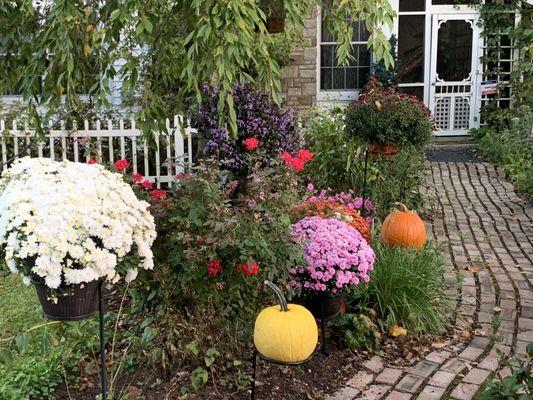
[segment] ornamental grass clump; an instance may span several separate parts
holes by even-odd
[[[375,254],[370,246],[357,230],[334,218],[323,218],[315,216],[304,218],[292,226],[292,235],[295,241],[303,245],[303,256],[308,265],[291,268],[291,283],[293,287],[301,291],[304,295],[328,292],[332,294],[336,294],[349,286],[358,285],[361,281],[368,282],[370,278],[368,273],[374,269]]]
[[[49,159],[25,157],[15,162],[12,167],[4,171],[0,180],[0,250],[10,271],[21,274],[26,283],[43,284],[52,289],[95,281],[103,278],[116,283],[122,276],[129,282],[137,276],[137,266],[147,269],[153,269],[153,258],[151,246],[156,236],[154,220],[148,209],[149,204],[137,199],[133,191],[120,174],[108,171],[98,164],[91,165],[66,161],[58,162]]]

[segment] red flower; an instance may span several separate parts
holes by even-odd
[[[176,174],[175,178],[178,180],[188,181],[189,179],[189,175],[185,173],[180,173]]]
[[[156,200],[160,200],[166,197],[167,193],[165,190],[161,190],[159,189],[157,190],[153,190],[151,193],[151,195],[152,199]]]
[[[305,162],[302,158],[298,157],[296,157],[292,159],[291,164],[293,168],[297,171],[303,171],[305,163]]]
[[[132,176],[135,182],[139,183],[143,180],[143,176],[141,174],[137,173],[134,173],[130,176]]]
[[[309,150],[305,149],[303,150],[299,150],[297,154],[297,157],[302,159],[305,162],[311,161],[312,160],[314,155]]]
[[[248,138],[243,141],[244,147],[245,145],[246,150],[251,151],[252,151],[256,149],[259,147],[260,142],[258,139],[251,137],[253,138]]]
[[[286,151],[282,153],[282,157],[284,160],[286,164],[291,164],[293,159],[292,155]]]
[[[97,161],[94,159],[90,158],[87,160],[87,164],[91,165],[96,164],[97,164]]]
[[[213,276],[217,276],[220,273],[222,269],[222,265],[220,261],[216,259],[210,259],[207,264],[207,270],[209,275],[215,277]]]
[[[246,275],[257,275],[257,274],[259,270],[259,265],[255,262],[251,262],[249,261],[242,264],[237,265],[237,269],[241,271]]]
[[[114,164],[114,166],[118,172],[122,172],[126,170],[130,167],[130,163],[125,159],[118,159]]]
[[[153,187],[153,185],[149,180],[145,179],[140,183],[142,187],[146,189],[147,190],[151,190]]]

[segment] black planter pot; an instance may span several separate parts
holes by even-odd
[[[306,298],[303,302],[304,306],[312,313],[315,318],[320,319],[330,319],[336,316],[339,312],[344,298],[342,294],[334,296],[327,294],[318,295],[311,297]]]
[[[37,293],[45,315],[47,319],[58,321],[77,321],[87,319],[96,313],[98,306],[98,292],[101,281],[94,281],[81,285],[74,285],[58,289],[55,294],[57,301],[49,299],[51,293],[49,288],[43,285],[35,285]]]

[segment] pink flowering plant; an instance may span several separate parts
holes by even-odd
[[[370,199],[364,199],[360,196],[357,196],[353,190],[349,190],[345,192],[335,193],[330,188],[324,189],[316,189],[311,183],[307,187],[307,192],[304,198],[304,201],[314,203],[320,201],[326,201],[343,205],[349,208],[359,212],[360,215],[364,216],[367,223],[372,226],[374,219],[374,214],[376,210],[375,204]]]
[[[291,278],[291,285],[304,296],[327,292],[335,294],[350,286],[357,285],[362,281],[366,282],[370,280],[369,272],[374,269],[375,253],[360,233],[343,222],[335,219],[316,217],[307,217],[292,225],[292,238],[303,246],[303,256],[308,265],[296,266],[290,270]]]

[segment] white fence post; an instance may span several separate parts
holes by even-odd
[[[130,121],[130,126],[126,128],[124,119],[118,120],[118,126],[110,120],[103,124],[98,119],[92,124],[87,120],[83,120],[83,129],[78,129],[75,123],[71,123],[70,131],[63,120],[58,129],[49,128],[44,138],[38,138],[34,129],[25,125],[23,130],[19,129],[17,121],[13,120],[11,130],[6,124],[4,120],[0,120],[0,147],[2,166],[11,160],[26,156],[37,157],[44,157],[56,159],[57,149],[61,149],[60,159],[82,162],[94,157],[98,163],[113,164],[117,159],[124,158],[128,159],[132,166],[130,170],[134,173],[139,173],[154,183],[157,188],[173,186],[174,175],[185,171],[185,165],[189,171],[192,167],[193,150],[192,145],[192,136],[198,131],[191,127],[189,120],[183,130],[183,117],[174,115],[172,122],[168,118],[165,122],[165,130],[161,132],[154,132],[155,148],[149,148],[148,144],[141,131],[137,129],[134,117]],[[22,148],[20,141],[24,143]],[[183,132],[186,137],[184,141]],[[165,172],[160,170],[166,168]]]

